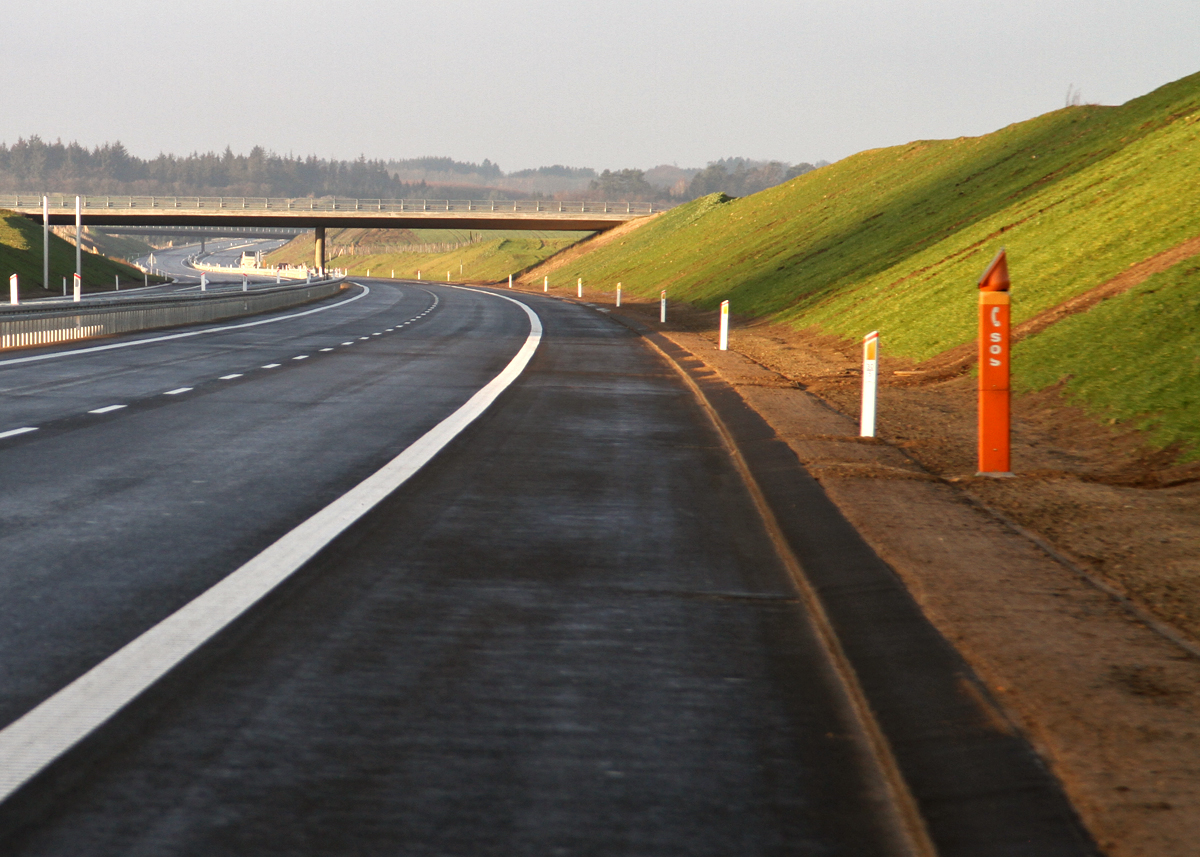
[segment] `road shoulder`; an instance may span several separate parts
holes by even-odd
[[[954,485],[927,472],[896,447],[859,440],[855,423],[784,377],[735,352],[719,352],[711,340],[697,333],[655,330],[718,375],[784,440],[845,516],[898,575],[933,624],[963,655],[1011,721],[1017,724],[1058,778],[1094,837],[1108,855],[1191,855],[1200,831],[1200,660],[1146,626],[1122,603],[1096,587],[976,503]],[[645,330],[637,314],[625,320]]]

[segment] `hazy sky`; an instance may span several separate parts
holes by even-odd
[[[1084,101],[1115,105],[1200,69],[1200,2],[1196,0],[819,0],[726,2],[655,0],[585,3],[545,0],[385,2],[334,0],[167,2],[157,0],[12,2],[4,8],[5,82],[0,88],[0,141],[33,135],[92,145],[119,139],[136,155],[249,148],[256,144],[281,153],[399,158],[438,154],[475,162],[489,157],[507,171],[556,163],[599,168],[650,167],[663,162],[692,167],[733,155],[793,162],[838,159],[857,151],[919,139],[975,135],[1063,106],[1069,84],[1081,90]]]

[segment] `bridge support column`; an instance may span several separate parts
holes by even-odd
[[[325,226],[316,226],[314,232],[315,241],[314,256],[315,266],[318,272],[323,275],[325,270]]]

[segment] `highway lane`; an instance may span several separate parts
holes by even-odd
[[[11,854],[416,853],[511,854],[902,854],[885,787],[838,681],[718,434],[677,376],[624,329],[586,308],[526,297],[545,324],[546,337],[526,372],[486,415],[421,472],[305,567],[283,591],[122,717],[134,731],[102,740],[70,790],[39,782],[27,794],[48,799],[32,826],[10,831],[4,849]],[[36,363],[0,365],[0,380],[40,430],[0,441],[0,548],[7,570],[0,582],[0,724],[10,721],[199,593],[394,456],[503,368],[527,335],[530,323],[515,304],[467,290],[373,280],[368,297],[296,321]],[[127,407],[92,415],[102,401]]]

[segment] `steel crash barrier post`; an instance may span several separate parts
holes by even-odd
[[[1010,419],[1011,394],[1010,387],[1010,283],[1005,250],[1001,249],[986,269],[979,281],[979,346],[978,403],[979,476],[1011,476],[1010,447],[1011,424]]]

